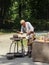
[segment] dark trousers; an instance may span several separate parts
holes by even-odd
[[[31,57],[32,51],[32,44],[31,42],[28,46],[28,56]],[[29,44],[29,39],[28,42]]]

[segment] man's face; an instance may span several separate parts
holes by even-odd
[[[21,24],[23,25],[21,26],[26,27],[26,23],[25,22]]]

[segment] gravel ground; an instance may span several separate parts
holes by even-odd
[[[33,62],[32,58],[25,57],[23,58],[16,58],[12,60],[7,60],[6,56],[5,56],[8,51],[9,51],[9,47],[11,42],[10,37],[12,37],[13,34],[6,34],[4,35],[0,35],[0,65],[49,65],[49,64],[38,62]],[[12,49],[13,49],[13,48],[12,47]]]

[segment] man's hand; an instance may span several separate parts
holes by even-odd
[[[28,32],[27,35],[30,35],[30,32]]]
[[[27,35],[30,35],[31,34],[31,30],[30,32],[27,32]]]
[[[23,34],[23,32],[17,31],[18,34]]]
[[[28,33],[27,31],[27,35],[31,35],[29,34],[34,33],[33,31],[29,31]]]
[[[23,32],[18,32],[21,34],[23,34]]]
[[[23,32],[19,32],[18,34],[23,34]]]

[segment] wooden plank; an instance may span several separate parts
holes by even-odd
[[[41,42],[36,41],[36,43],[34,40],[32,47],[32,57],[33,61],[37,61],[44,62],[48,62],[49,64],[49,43],[47,43],[43,42],[45,43]]]

